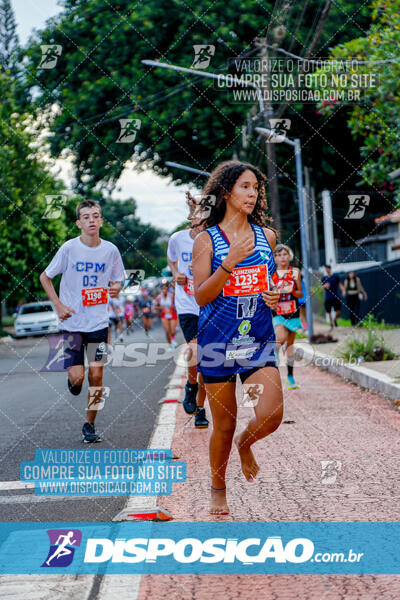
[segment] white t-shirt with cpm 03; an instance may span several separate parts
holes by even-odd
[[[167,254],[168,258],[173,262],[177,262],[178,271],[187,276],[187,284],[184,286],[175,283],[175,304],[178,315],[185,314],[190,314],[199,315],[199,307],[194,297],[193,282],[193,274],[189,266],[192,260],[192,252],[194,241],[190,235],[190,229],[175,232],[169,239]]]
[[[61,329],[73,332],[91,332],[100,330],[108,326],[109,316],[108,295],[108,285],[110,281],[123,281],[125,277],[123,264],[121,256],[116,246],[110,242],[101,239],[99,245],[95,247],[89,247],[77,237],[64,243],[59,249],[45,271],[48,277],[52,278],[61,273],[62,275],[59,294],[60,301],[67,306],[75,310],[76,314],[59,324]],[[82,292],[82,290],[96,288],[96,292]],[[96,304],[97,298],[101,298],[102,303]]]

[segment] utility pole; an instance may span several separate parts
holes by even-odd
[[[274,227],[281,230],[281,220],[278,183],[275,144],[267,141],[263,136],[260,141],[262,150],[266,147],[268,187],[269,195],[268,202],[270,214],[272,218]],[[273,115],[273,109],[270,97],[270,65],[269,52],[267,46],[267,37],[255,39],[255,45],[260,48],[260,67],[259,71],[261,78],[261,82],[260,86],[265,102],[265,109],[262,118],[263,127],[270,128],[270,124],[269,120]]]
[[[332,206],[331,195],[329,190],[323,190],[322,193],[323,218],[324,228],[325,254],[325,263],[331,266],[334,271],[336,264],[336,252],[334,234],[333,229]]]
[[[313,232],[312,227],[312,213],[311,198],[310,177],[309,168],[304,166],[304,184],[305,194],[304,192],[306,223],[306,230],[308,243],[308,247],[310,251],[311,266],[313,266],[314,242]]]
[[[311,186],[311,210],[312,228],[312,232],[314,243],[313,247],[314,249],[314,255],[312,255],[312,269],[317,270],[319,266],[320,262],[319,253],[318,230],[317,221],[317,211],[315,195],[315,188]]]

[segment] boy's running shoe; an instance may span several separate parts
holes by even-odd
[[[67,377],[67,382],[70,393],[76,396],[79,395],[82,389],[82,385],[78,386],[74,385],[72,385],[69,379],[69,377]]]
[[[296,383],[294,379],[293,375],[288,375],[288,378],[286,382],[288,386],[289,389],[298,389],[299,386]]]
[[[95,443],[100,442],[102,441],[100,435],[96,434],[95,431],[95,427],[93,423],[91,423],[85,422],[82,428],[83,440],[84,443]]]
[[[187,414],[191,414],[195,413],[197,405],[196,400],[198,388],[198,383],[191,384],[187,381],[185,388],[185,396],[183,402],[183,408]]]
[[[198,428],[207,428],[209,424],[209,422],[207,418],[206,417],[205,409],[202,407],[198,407],[195,416],[195,427]]]

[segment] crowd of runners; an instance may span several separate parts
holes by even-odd
[[[120,293],[115,297],[111,297],[109,301],[109,344],[114,337],[124,343],[124,335],[130,335],[135,329],[140,328],[149,336],[154,324],[154,319],[160,319],[164,329],[167,342],[170,344],[170,349],[173,350],[176,346],[176,332],[178,319],[174,303],[174,283],[165,278],[161,281],[160,291],[151,293],[149,289],[142,286],[138,295],[129,295],[125,296]]]
[[[100,238],[102,217],[100,204],[91,200],[83,200],[76,209],[76,222],[81,235],[64,243],[39,278],[59,317],[65,339],[75,341],[69,347],[65,365],[68,372],[67,385],[72,394],[79,395],[85,377],[84,352],[88,354],[88,377],[90,389],[102,390],[104,359],[110,339],[123,339],[138,326],[150,337],[155,317],[159,317],[171,351],[176,347],[176,333],[179,326],[186,343],[187,379],[182,409],[193,416],[195,428],[207,428],[209,424],[205,406],[206,400],[213,424],[210,436],[211,500],[210,511],[215,514],[228,514],[225,474],[233,442],[239,453],[244,476],[250,482],[256,477],[259,467],[252,451],[255,442],[269,435],[279,427],[283,413],[283,400],[278,358],[284,354],[287,371],[286,384],[290,390],[297,387],[294,375],[294,343],[297,331],[306,328],[304,309],[306,291],[298,268],[292,266],[293,252],[288,246],[277,243],[278,232],[273,228],[268,217],[265,193],[265,177],[255,166],[237,161],[228,161],[219,165],[210,176],[199,200],[187,193],[189,227],[173,234],[169,239],[167,257],[172,277],[161,282],[160,290],[153,294],[144,286],[137,296],[125,296],[123,288],[125,273],[122,258],[116,246]],[[243,431],[235,433],[237,412],[236,383],[238,375],[244,388],[255,387],[257,394],[253,416]],[[92,409],[93,395],[89,393],[88,408],[82,429],[83,441],[89,443],[102,441],[94,426],[97,411]],[[52,278],[62,273],[59,294],[53,289]],[[325,281],[332,291],[335,281]]]

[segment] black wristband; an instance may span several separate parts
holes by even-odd
[[[222,262],[220,266],[226,273],[230,274],[233,272],[228,270],[223,266]]]

